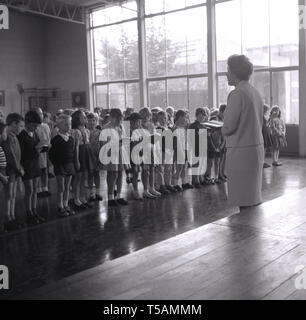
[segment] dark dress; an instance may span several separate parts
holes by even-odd
[[[262,131],[264,142],[264,148],[270,148],[272,145],[272,139],[271,135],[269,131],[268,122],[264,116],[263,123]]]
[[[32,137],[28,134],[26,130],[24,130],[17,136],[21,151],[21,164],[23,168],[25,173],[22,178],[24,181],[36,178],[41,175],[41,171],[39,163],[39,153],[36,148],[37,144],[39,143],[39,139],[36,133],[34,132]]]
[[[74,140],[70,135],[68,141],[66,141],[59,135],[58,135],[51,139],[51,147],[49,152],[49,156],[52,163],[54,167],[54,172],[56,176],[70,176],[75,174],[74,159],[75,161],[74,152]]]

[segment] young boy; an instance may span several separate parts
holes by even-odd
[[[6,155],[7,161],[7,167],[8,183],[5,187],[5,191],[7,204],[6,208],[7,210],[7,229],[12,230],[18,229],[22,226],[16,221],[15,212],[15,205],[16,199],[17,181],[24,175],[24,171],[21,165],[21,151],[19,143],[17,136],[23,130],[24,126],[24,119],[20,114],[12,113],[7,116],[6,120],[7,128],[7,139],[2,142],[2,146]]]
[[[88,183],[90,190],[90,196],[89,201],[102,201],[103,199],[100,193],[100,170],[101,168],[99,159],[100,145],[99,138],[101,130],[97,128],[99,119],[98,115],[90,112],[87,116],[87,127],[89,131],[90,156],[92,164],[93,169],[88,172]]]
[[[165,159],[167,150],[165,145],[166,141],[164,137],[162,139],[161,151],[162,153],[162,164],[157,165],[156,168],[156,180],[157,190],[162,194],[167,195],[171,193],[171,191],[167,189],[166,183],[170,188],[171,182],[168,178],[166,182],[166,177],[165,170],[167,173],[167,179],[169,176],[168,172],[169,174],[170,170],[172,173],[172,165],[170,164],[165,164]],[[162,131],[160,132],[165,132],[168,130],[167,125],[167,113],[164,111],[159,111],[157,114],[157,125],[156,129]]]
[[[41,171],[41,176],[39,182],[38,192],[37,196],[41,198],[42,197],[49,197],[51,194],[48,189],[48,165],[47,160],[48,156],[47,151],[50,146],[51,134],[50,128],[48,124],[43,122],[44,116],[41,108],[36,108],[35,110],[38,114],[41,120],[41,124],[37,127],[36,132],[37,135],[39,139],[39,147],[44,147],[46,151],[46,152],[40,152],[39,157],[39,163]]]
[[[57,121],[57,125],[59,130],[58,134],[51,140],[51,148],[49,153],[50,159],[53,164],[54,168],[54,172],[57,180],[57,197],[58,213],[59,217],[65,217],[70,215],[74,215],[76,213],[68,206],[70,188],[72,176],[75,172],[74,161],[75,161],[74,142],[73,138],[69,135],[71,128],[71,116],[63,114],[58,117]]]
[[[195,114],[196,119],[191,125],[190,123],[189,129],[191,129],[195,130],[195,147],[194,154],[197,158],[199,155],[199,130],[201,129],[205,129],[205,126],[202,124],[209,119],[206,110],[203,108],[197,108]],[[200,174],[198,175],[194,175],[192,178],[192,182],[194,187],[197,188],[201,188],[201,182],[200,180],[201,176]]]
[[[38,182],[41,172],[39,161],[39,156],[40,152],[46,151],[43,147],[39,146],[39,140],[37,136],[36,131],[37,127],[41,124],[41,119],[37,112],[33,110],[26,112],[25,119],[25,129],[21,131],[17,138],[18,138],[21,149],[21,164],[24,170],[24,174],[22,178],[24,183],[25,189],[25,195],[24,197],[26,213],[26,220],[29,225],[33,225],[38,224],[46,220],[37,213],[37,192]]]
[[[175,123],[174,132],[178,135],[174,137],[175,164],[175,172],[173,180],[175,185],[174,188],[179,192],[183,190],[194,188],[188,182],[188,178],[186,175],[186,164],[187,166],[186,157],[186,145],[187,141],[186,132],[186,128],[188,117],[186,111],[182,110],[178,110],[175,116]],[[178,184],[181,179],[181,186]],[[181,162],[185,159],[184,163]]]

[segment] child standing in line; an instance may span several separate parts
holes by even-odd
[[[26,216],[26,220],[29,225],[34,225],[45,221],[46,220],[37,213],[37,195],[38,181],[41,174],[41,171],[39,163],[39,153],[46,151],[41,147],[39,145],[39,140],[37,136],[36,131],[37,127],[41,124],[41,119],[37,112],[33,110],[26,112],[25,119],[25,128],[18,136],[18,138],[21,150],[21,164],[24,170],[24,174],[22,178],[24,183],[25,191],[24,201],[25,201]]]
[[[58,134],[52,138],[50,151],[49,153],[50,159],[54,167],[54,172],[56,177],[57,183],[57,195],[58,217],[65,217],[75,214],[74,210],[68,205],[71,181],[72,177],[75,173],[75,169],[74,165],[75,161],[75,149],[74,151],[75,144],[73,139],[70,135],[71,127],[71,116],[63,114],[58,117],[57,122],[57,126],[59,130]]]
[[[49,125],[43,122],[44,116],[41,108],[36,108],[35,110],[38,114],[41,120],[41,124],[37,127],[36,132],[37,135],[39,139],[39,147],[44,147],[46,151],[46,152],[40,152],[39,157],[39,162],[41,170],[41,176],[38,183],[38,191],[37,195],[39,198],[44,197],[49,197],[51,194],[48,189],[48,155],[47,151],[50,147],[51,135],[51,133]]]
[[[219,176],[220,180],[224,182],[228,180],[227,179],[225,172],[226,154],[226,141],[224,136],[222,135],[222,142],[220,147],[221,159],[220,157]],[[219,109],[219,114],[218,119],[220,122],[224,122],[224,113],[226,108],[226,104],[222,104]],[[222,134],[222,130],[221,133]]]
[[[76,161],[75,166],[76,172],[72,180],[72,186],[74,199],[73,202],[75,210],[80,211],[88,209],[93,207],[87,200],[86,194],[86,190],[87,174],[90,168],[89,141],[89,133],[86,128],[87,120],[85,113],[80,110],[76,110],[72,115],[72,126],[71,135],[74,140],[75,144]]]
[[[175,126],[173,131],[176,135],[174,138],[174,148],[175,154],[174,158],[175,167],[175,171],[173,179],[174,183],[174,188],[179,192],[183,190],[183,189],[187,189],[187,184],[185,183],[186,175],[185,170],[186,162],[186,130],[185,130],[187,122],[187,113],[183,110],[178,110],[175,115],[175,121],[174,119]],[[185,163],[178,163],[179,160],[182,161],[182,159],[185,159]],[[181,187],[179,184],[181,180]]]
[[[17,187],[17,181],[24,175],[24,171],[21,165],[21,149],[17,137],[24,128],[24,119],[20,114],[12,113],[7,116],[6,120],[7,128],[7,139],[2,142],[2,146],[6,155],[7,161],[7,167],[6,171],[9,178],[9,181],[5,188],[5,194],[7,202],[7,207],[6,205],[7,213],[7,228],[10,230],[18,229],[23,226],[16,221],[15,211],[15,207]]]
[[[205,127],[203,123],[208,120],[206,112],[204,108],[197,108],[195,112],[195,116],[196,120],[191,124],[190,123],[189,129],[191,129],[195,130],[195,148],[194,153],[197,158],[199,155],[199,133],[200,129],[205,129]],[[201,180],[201,175],[194,175],[192,178],[192,182],[194,187],[198,189],[201,188],[201,183],[200,178]]]
[[[100,145],[99,138],[101,131],[98,127],[98,122],[99,118],[97,114],[89,113],[87,116],[88,123],[87,127],[89,131],[90,154],[90,158],[92,163],[92,169],[88,173],[88,183],[90,191],[90,197],[89,201],[102,201],[103,199],[100,193],[100,170],[101,168],[99,159]]]
[[[141,171],[141,167],[140,163],[134,163],[133,160],[132,155],[132,151],[137,144],[141,141],[142,137],[139,132],[141,128],[141,119],[142,119],[139,113],[135,112],[133,112],[129,117],[127,120],[130,121],[131,135],[130,145],[131,157],[131,170],[130,168],[129,172],[131,175],[131,180],[133,187],[133,196],[134,200],[143,200],[139,193],[138,183],[139,173]],[[137,158],[137,162],[141,162],[139,158]]]
[[[223,136],[221,130],[221,128],[212,128],[211,133],[211,138],[215,149],[214,152],[213,164],[214,168],[214,183],[218,184],[222,182],[219,175],[220,168],[221,150],[223,142]],[[210,120],[214,121],[218,121],[219,117],[219,111],[215,110],[211,112],[211,115]]]
[[[167,195],[171,193],[171,191],[167,189],[165,178],[165,170],[169,170],[169,168],[166,169],[166,166],[170,165],[172,171],[172,166],[171,164],[167,164],[165,163],[167,150],[166,147],[166,142],[165,137],[162,137],[161,146],[162,164],[157,165],[156,168],[156,183],[158,188],[156,189],[162,194]],[[167,113],[164,111],[159,111],[157,114],[157,129],[161,131],[161,133],[165,132],[168,130],[167,125]]]
[[[218,150],[214,143],[212,136],[213,136],[213,129],[212,129],[208,127],[207,130],[207,168],[206,172],[204,176],[204,180],[203,184],[210,185],[216,184],[213,178],[211,178],[211,172],[217,152],[218,152]],[[208,108],[206,108],[206,112],[208,113],[208,118],[210,121],[210,112]]]
[[[8,179],[6,171],[7,167],[7,161],[5,153],[2,147],[1,146],[2,142],[6,140],[6,125],[2,122],[0,122],[0,185],[6,186],[8,183]],[[3,234],[5,230],[4,225],[5,216],[6,210],[0,210],[0,234]]]
[[[279,162],[279,157],[280,149],[287,146],[286,135],[286,127],[284,122],[282,118],[281,117],[281,111],[279,107],[277,106],[273,106],[270,113],[270,117],[268,125],[270,129],[271,133],[272,143],[272,157],[273,161],[272,165],[277,167],[278,166],[282,166],[282,162]]]
[[[142,181],[144,189],[143,197],[148,199],[152,199],[162,196],[155,188],[155,177],[154,170],[155,172],[154,158],[153,160],[154,154],[154,144],[151,144],[151,164],[144,163],[142,166]],[[142,108],[139,112],[142,119],[142,129],[144,129],[143,133],[145,133],[152,138],[154,136],[155,130],[154,126],[152,122],[152,115],[151,111],[147,108]],[[144,155],[145,157],[149,155]]]
[[[103,164],[103,169],[107,171],[108,202],[108,207],[116,207],[119,205],[128,205],[128,203],[125,199],[121,197],[123,172],[124,171],[123,156],[122,140],[124,136],[122,128],[122,121],[123,117],[122,113],[120,109],[115,108],[110,111],[110,120],[102,129],[102,133],[103,135],[103,130],[107,130],[117,132],[112,137],[108,137],[108,141],[101,142],[101,147],[108,142],[114,143],[115,145],[119,145],[118,156],[116,158],[114,163]],[[100,158],[104,157],[100,150]],[[116,187],[116,196],[114,195],[115,191]],[[110,157],[110,154],[106,155]]]

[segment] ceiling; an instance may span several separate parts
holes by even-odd
[[[119,0],[61,0],[59,1],[64,2],[68,4],[72,4],[72,5],[88,7],[94,5],[101,4],[103,5],[112,3],[117,2],[122,2],[122,0],[121,1]]]

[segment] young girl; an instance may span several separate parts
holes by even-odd
[[[222,142],[220,148],[221,157],[220,159],[219,176],[220,180],[224,182],[228,180],[227,179],[225,172],[226,156],[226,141],[224,136],[222,135]],[[224,113],[226,108],[226,104],[222,104],[219,109],[219,114],[218,119],[220,122],[224,122]],[[222,134],[222,132],[220,133]]]
[[[87,120],[85,113],[80,110],[76,110],[72,115],[72,126],[71,135],[74,140],[75,144],[75,156],[76,161],[75,166],[76,172],[72,180],[72,187],[74,199],[74,209],[78,211],[84,210],[93,207],[87,200],[86,195],[86,184],[88,175],[87,174],[90,168],[89,141],[89,132],[86,128]]]
[[[1,144],[5,139],[6,141],[6,127],[4,123],[0,122],[0,185],[6,186],[8,183],[8,178],[6,173],[7,161],[5,153],[2,147],[1,148]],[[0,210],[0,234],[3,234],[5,230],[4,227],[5,211],[7,210]]]
[[[206,172],[204,176],[204,180],[203,184],[210,185],[215,184],[215,180],[211,177],[211,172],[216,156],[217,155],[219,151],[217,147],[215,145],[213,137],[214,133],[214,129],[212,129],[208,127],[207,130],[207,168]],[[208,121],[210,118],[210,112],[208,108],[205,108],[206,111],[208,115]]]
[[[155,167],[153,163],[154,149],[154,145],[151,145],[151,164],[146,163],[142,165],[142,181],[144,189],[143,196],[145,198],[149,199],[153,199],[162,196],[160,195],[162,194],[155,190],[155,177],[154,173]],[[155,129],[152,122],[152,114],[148,108],[142,108],[139,112],[140,115],[142,119],[142,124],[141,122],[142,128],[144,130],[143,132],[152,137],[155,133]],[[144,155],[145,158],[148,155]]]
[[[221,149],[223,146],[223,136],[221,130],[221,128],[213,128],[211,131],[211,137],[213,144],[215,148],[214,153],[213,163],[214,167],[214,182],[218,184],[222,182],[221,178],[219,175],[220,169]],[[211,113],[211,117],[210,120],[218,121],[219,113],[219,112],[220,111],[216,110]]]
[[[280,166],[283,164],[277,160],[279,160],[279,158],[280,148],[285,147],[287,146],[286,135],[286,127],[284,122],[281,118],[281,111],[279,107],[277,106],[273,106],[270,113],[270,118],[268,124],[269,127],[271,132],[272,146],[272,157],[273,161],[272,165],[275,166]]]
[[[9,182],[5,188],[5,194],[7,202],[7,207],[6,205],[7,213],[7,228],[10,230],[18,229],[23,226],[17,223],[15,215],[15,208],[17,185],[17,181],[23,176],[24,172],[20,162],[21,162],[21,150],[17,136],[23,130],[24,124],[24,120],[22,116],[16,113],[12,113],[7,116],[6,120],[7,128],[7,139],[2,142],[2,146],[6,155],[7,161],[7,167],[6,171],[9,178]]]
[[[138,131],[141,127],[141,117],[139,113],[135,112],[134,112],[128,117],[130,118],[126,119],[130,121],[131,135],[130,149],[132,153],[132,151],[137,144],[141,141],[141,137]],[[130,168],[129,172],[131,175],[131,180],[133,188],[133,196],[134,200],[142,200],[142,198],[139,193],[138,187],[138,183],[139,173],[141,169],[141,167],[139,163],[134,163],[132,157],[131,158],[131,170]],[[136,160],[139,162],[139,159]]]
[[[126,205],[129,203],[121,197],[122,185],[122,180],[124,168],[123,161],[122,161],[124,156],[123,154],[124,150],[122,148],[122,139],[124,135],[122,128],[122,122],[123,116],[121,110],[116,108],[110,110],[110,119],[109,123],[105,125],[102,129],[102,135],[104,130],[110,131],[115,130],[118,134],[111,137],[108,137],[108,141],[101,141],[101,147],[112,139],[114,139],[113,143],[117,144],[117,141],[120,145],[118,155],[115,160],[115,163],[103,164],[103,167],[107,172],[108,202],[108,207],[117,207],[119,203],[119,205]],[[100,159],[104,157],[100,151],[100,153]],[[116,189],[116,197],[115,194],[115,187]],[[119,141],[115,140],[119,138]]]
[[[166,142],[165,138],[163,136],[162,141],[161,146],[160,146],[162,158],[162,163],[156,166],[156,181],[157,189],[161,194],[166,195],[170,194],[172,192],[167,188],[166,184],[165,173],[165,169],[168,164],[165,163],[167,149],[165,144]],[[165,132],[168,130],[167,125],[167,113],[164,111],[159,111],[157,114],[157,125],[156,129],[160,130],[162,132],[160,133]],[[168,167],[167,170],[169,170]]]
[[[99,155],[100,147],[99,138],[101,130],[97,128],[99,119],[98,115],[90,112],[87,116],[88,123],[87,127],[90,133],[89,139],[90,145],[90,159],[92,163],[92,167],[93,169],[88,172],[88,183],[90,190],[90,201],[102,201],[103,199],[100,193],[100,168]]]
[[[39,140],[36,134],[36,129],[41,123],[41,119],[36,111],[32,110],[26,113],[25,118],[25,128],[18,136],[18,138],[21,150],[21,164],[24,170],[24,174],[22,178],[24,183],[25,189],[25,193],[24,197],[26,213],[27,218],[26,218],[28,225],[34,225],[45,221],[46,220],[37,213],[37,192],[38,182],[41,172],[39,162],[39,153],[45,150],[37,145],[39,145]]]
[[[175,171],[173,179],[175,189],[179,192],[183,190],[183,189],[187,189],[186,176],[186,163],[181,163],[184,156],[186,162],[186,134],[185,130],[187,122],[187,113],[183,110],[178,110],[176,114],[175,113],[175,118],[174,122],[175,124],[174,131],[178,136],[174,137],[175,163]],[[181,179],[181,187],[179,183]]]
[[[59,130],[58,134],[51,140],[51,148],[49,153],[50,159],[54,167],[54,172],[56,177],[57,183],[57,195],[58,215],[61,217],[65,217],[70,215],[74,215],[76,213],[68,206],[70,188],[72,175],[76,174],[74,166],[75,158],[74,146],[75,146],[73,138],[69,135],[71,128],[71,116],[63,114],[58,117],[57,122],[57,126]]]
[[[264,109],[263,122],[262,133],[264,141],[264,146],[265,156],[266,158],[266,154],[267,150],[271,148],[272,144],[272,140],[268,124],[269,105],[264,104],[263,108]],[[263,168],[268,168],[272,166],[270,165],[265,161],[263,165]]]
[[[49,197],[51,194],[48,189],[48,161],[47,163],[48,156],[48,152],[44,152],[39,154],[39,162],[41,170],[41,176],[39,180],[38,187],[38,191],[37,196],[40,197]],[[43,121],[44,118],[43,113],[41,108],[36,108],[35,110],[38,114],[41,120],[41,124],[37,127],[36,132],[37,135],[39,139],[39,147],[45,147],[47,151],[50,147],[51,135],[50,127],[45,123]]]

